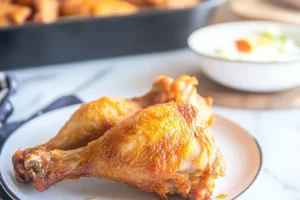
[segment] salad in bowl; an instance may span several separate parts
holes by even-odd
[[[276,62],[291,61],[295,60],[300,59],[300,47],[296,45],[295,41],[284,34],[278,28],[270,27],[263,30],[256,32],[252,32],[247,34],[243,37],[238,38],[225,42],[215,49],[215,54],[213,55],[224,59],[242,61],[267,62]]]
[[[283,23],[264,21],[246,21],[242,22],[232,22],[207,26],[197,30],[188,37],[188,47],[198,55],[199,66],[206,75],[215,81],[223,85],[234,89],[251,92],[274,92],[288,89],[296,87],[300,85],[300,26],[292,25]]]

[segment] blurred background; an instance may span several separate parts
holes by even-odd
[[[59,98],[68,95],[76,95],[81,101],[86,102],[105,96],[131,97],[142,94],[149,90],[154,79],[161,74],[175,78],[183,74],[195,76],[199,82],[197,89],[201,95],[214,98],[214,111],[241,125],[256,137],[263,149],[264,165],[261,175],[254,186],[243,199],[250,200],[300,200],[300,163],[299,159],[300,147],[300,53],[300,0],[294,0],[129,0],[12,0],[0,0],[0,52],[1,88],[0,97],[1,101],[0,118],[2,127],[1,134],[5,141],[18,125],[8,130],[5,126],[12,123],[29,120],[37,116],[40,110]],[[251,57],[233,58],[237,53],[230,50],[226,53],[227,57],[218,53],[218,45],[225,41],[225,51],[242,39],[242,46],[237,55],[246,55],[249,48],[257,48],[252,43],[263,36],[264,48]],[[196,29],[200,30],[193,41],[188,39]],[[255,35],[250,35],[249,44],[244,42],[253,29]],[[10,199],[1,190],[0,199]],[[271,54],[279,48],[280,54]],[[228,22],[241,22],[231,26]],[[271,60],[262,60],[270,56]],[[207,50],[213,53],[202,53]]]

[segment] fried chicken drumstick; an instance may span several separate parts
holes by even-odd
[[[209,199],[212,195],[215,180],[220,176],[224,176],[225,168],[223,157],[218,148],[217,148],[206,124],[201,123],[202,119],[199,116],[200,111],[195,107],[189,104],[182,102],[172,102],[165,104],[157,105],[149,107],[138,112],[123,121],[108,131],[100,138],[90,143],[85,147],[74,150],[65,151],[59,150],[47,151],[43,149],[36,149],[25,157],[25,167],[27,171],[32,178],[33,184],[38,191],[43,191],[61,181],[69,179],[75,179],[81,177],[95,177],[123,182],[133,187],[143,191],[156,193],[162,200],[168,200],[167,194],[179,194],[186,198],[194,200],[204,200]]]
[[[0,0],[0,27],[4,26],[8,26],[14,24],[24,24],[31,14],[31,12],[32,12],[30,8],[25,6],[12,4],[7,1],[2,1]]]
[[[23,151],[19,150],[13,155],[13,164],[16,178],[19,182],[28,183],[31,181],[31,177],[29,177],[24,168],[24,157],[33,150],[39,148],[43,148],[46,150],[60,149],[65,150],[73,149],[85,146],[90,142],[100,137],[108,130],[133,114],[137,111],[152,105],[174,101],[185,101],[194,105],[201,111],[200,114],[201,121],[207,123],[212,123],[213,119],[213,115],[211,107],[211,99],[209,98],[205,99],[198,94],[197,93],[195,86],[197,82],[196,78],[188,76],[182,76],[175,80],[165,76],[158,77],[149,93],[143,96],[129,100],[122,98],[112,98],[104,97],[86,104],[84,104],[75,112],[67,123],[63,127],[56,136],[46,143],[33,148],[29,148]]]
[[[127,1],[138,6],[143,7],[151,7],[167,9],[177,9],[189,7],[196,5],[198,3],[202,2],[202,0],[125,0]]]
[[[133,4],[130,3],[125,1],[117,0],[66,0],[61,2],[60,10],[63,17],[64,16],[103,16],[101,17],[108,16],[112,16],[125,15],[132,14],[139,11],[139,8]]]

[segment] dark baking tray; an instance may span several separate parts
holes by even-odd
[[[177,10],[147,10],[133,15],[117,17],[97,18],[77,19],[61,20],[52,24],[27,24],[23,26],[14,26],[0,29],[0,69],[8,69],[30,67],[94,59],[135,54],[168,50],[185,47],[188,35],[196,29],[206,25],[212,10],[224,0],[207,0],[193,7]]]

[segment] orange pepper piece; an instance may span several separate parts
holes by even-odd
[[[236,46],[239,52],[251,52],[252,48],[250,44],[247,40],[241,39],[240,40],[236,40],[235,43]]]

